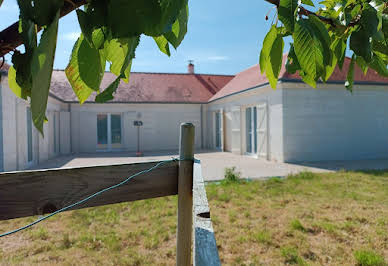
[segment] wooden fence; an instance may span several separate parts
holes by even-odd
[[[176,265],[191,265],[191,252],[192,246],[194,251],[193,259],[194,265],[220,265],[220,261],[210,217],[210,213],[199,161],[194,160],[194,126],[190,123],[181,124],[180,147],[180,160],[167,162],[152,171],[135,177],[125,185],[106,192],[74,208],[83,208],[130,201],[174,195],[178,194],[177,257]],[[142,163],[74,168],[10,172],[8,173],[0,173],[0,220],[4,220],[35,215],[41,215],[53,212],[87,197],[92,194],[103,189],[119,183],[129,176],[148,169],[160,162]]]

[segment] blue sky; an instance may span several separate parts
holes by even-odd
[[[132,71],[157,72],[176,72],[181,73],[187,71],[187,63],[189,59],[194,60],[195,72],[200,73],[225,74],[235,74],[253,65],[258,63],[259,54],[264,37],[270,26],[275,10],[271,10],[270,19],[266,22],[265,15],[273,6],[262,0],[246,0],[242,1],[222,0],[189,0],[189,6],[190,16],[187,34],[181,46],[168,57],[160,52],[151,38],[143,36],[139,47],[136,52],[136,57],[132,66]],[[80,31],[76,16],[74,12],[60,20],[57,49],[54,68],[61,69],[66,67],[73,45],[78,36]],[[2,30],[18,19],[18,11],[16,0],[5,0],[0,8],[0,29]],[[285,44],[285,51],[289,48],[289,44]],[[11,60],[9,55],[6,60]]]

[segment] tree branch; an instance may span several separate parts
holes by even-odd
[[[11,25],[7,28],[0,32],[0,57],[12,51],[20,45],[22,44],[22,40],[21,36],[18,31],[19,26],[19,22],[15,22],[15,23]],[[73,0],[71,1],[65,1],[63,6],[60,12],[60,17],[66,16],[68,14],[77,8],[78,8],[87,3],[87,0]],[[40,30],[39,28],[38,31]]]
[[[313,15],[320,19],[323,22],[329,24],[334,27],[336,26],[335,22],[330,18],[327,18],[319,15],[313,12],[308,10],[301,6],[299,6],[299,14],[301,15],[310,16],[308,15]]]
[[[280,0],[264,0],[266,1],[277,6],[278,8]]]

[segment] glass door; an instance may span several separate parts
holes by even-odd
[[[257,108],[255,107],[249,107],[247,108],[246,109],[246,152],[249,154],[256,154],[257,152],[257,123]]]
[[[220,112],[216,112],[215,115],[215,123],[216,127],[215,131],[216,143],[216,148],[221,149],[221,114]]]
[[[104,150],[121,149],[121,114],[97,114],[97,150]]]
[[[119,114],[111,114],[110,117],[110,125],[111,145],[111,149],[120,149],[121,147],[121,115]]]

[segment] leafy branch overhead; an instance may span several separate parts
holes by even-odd
[[[290,36],[293,40],[288,55],[285,69],[290,73],[298,72],[304,82],[315,88],[318,81],[327,82],[337,65],[342,70],[347,49],[351,50],[353,54],[349,65],[346,84],[347,89],[352,90],[354,75],[354,67],[357,63],[365,75],[369,67],[382,76],[388,77],[388,2],[384,0],[323,0],[316,8],[312,0],[265,0],[277,7],[277,19],[265,37],[260,55],[260,70],[266,74],[272,87],[276,88],[277,81],[282,63],[283,45],[283,38]]]
[[[13,65],[9,71],[9,83],[10,87],[16,95],[24,99],[30,98],[33,123],[43,135],[43,124],[47,120],[45,116],[55,53],[59,18],[75,8],[82,33],[74,45],[70,59],[65,71],[67,77],[81,104],[95,91],[96,93],[95,102],[105,102],[111,100],[121,80],[125,82],[129,82],[130,70],[141,35],[153,37],[161,52],[170,55],[170,45],[176,48],[180,45],[187,31],[188,11],[188,0],[73,0],[34,0],[30,1],[18,0],[20,15],[18,25],[12,25],[0,34],[0,41],[5,44],[4,39],[10,38],[8,46],[0,47],[1,55],[12,50],[22,43],[25,49],[23,53],[15,49],[12,56]],[[107,88],[100,88],[107,61],[109,65],[109,69],[116,77]],[[38,43],[37,32],[43,28],[43,33]],[[15,27],[18,32],[14,33]],[[78,8],[83,5],[83,9]]]

